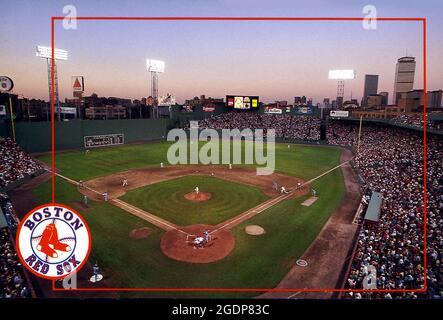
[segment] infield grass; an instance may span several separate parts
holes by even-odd
[[[128,191],[121,199],[126,202],[176,224],[181,226],[197,224],[208,224],[215,225],[235,216],[269,199],[259,188],[229,181],[213,177],[201,176],[187,176],[165,181]],[[193,191],[197,185],[201,192],[210,192],[213,197],[208,201],[197,202],[184,199],[185,194]]]

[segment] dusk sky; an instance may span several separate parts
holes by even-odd
[[[336,81],[327,79],[328,69],[355,69],[358,77],[345,83],[345,99],[354,98],[361,99],[365,74],[379,74],[379,91],[388,91],[391,102],[394,83],[395,64],[398,58],[407,54],[416,57],[417,63],[414,88],[423,88],[422,22],[377,22],[377,30],[364,30],[361,22],[253,21],[78,21],[77,30],[64,30],[61,21],[56,21],[55,47],[69,51],[69,61],[58,61],[60,99],[72,97],[71,75],[85,76],[86,95],[96,92],[100,96],[112,96],[139,99],[150,94],[150,80],[145,64],[146,58],[165,60],[167,71],[159,76],[159,95],[170,93],[176,96],[178,102],[202,94],[215,97],[223,97],[227,94],[259,95],[262,101],[287,100],[292,103],[294,96],[305,95],[320,103],[324,97],[336,98]],[[78,16],[228,16],[307,17],[363,17],[362,9],[367,4],[375,5],[378,17],[426,17],[428,30],[427,79],[427,90],[443,89],[443,18],[443,2],[439,0],[427,1],[396,0],[392,1],[228,1],[180,0],[158,1],[34,1],[0,0],[2,15],[0,42],[0,75],[10,76],[15,82],[14,93],[48,100],[46,61],[35,56],[35,45],[50,45],[50,16],[63,16],[63,6],[70,4],[76,6]]]

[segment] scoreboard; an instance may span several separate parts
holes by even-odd
[[[230,95],[226,96],[226,104],[228,108],[232,108],[240,110],[244,110],[257,109],[259,105],[259,97],[257,96],[239,96]]]
[[[123,132],[118,134],[108,134],[102,135],[84,136],[84,147],[86,148],[97,147],[109,146],[118,145],[124,144],[124,136]]]

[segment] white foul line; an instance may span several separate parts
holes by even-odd
[[[145,215],[145,211],[142,210],[118,199],[114,199],[110,200],[118,203],[120,203],[119,204],[137,212],[143,215]],[[164,221],[162,221],[153,217],[152,213],[149,217],[149,219],[151,219],[172,229],[175,230],[179,231],[187,235],[189,234],[182,230]]]
[[[128,204],[118,199],[113,199],[110,201],[114,201],[126,207],[136,211],[141,214],[145,215],[143,211],[136,207],[131,206]],[[184,231],[177,228],[165,222],[152,217],[153,216],[152,214],[149,218],[172,229],[179,231],[185,234],[189,234]],[[80,183],[79,182],[57,173],[54,174],[68,181],[73,184],[77,185]],[[83,187],[97,194],[101,195],[102,193],[89,187],[84,185]]]
[[[305,182],[300,185],[295,187],[288,193],[280,196],[262,204],[250,210],[247,214],[238,216],[238,217],[230,221],[218,228],[210,232],[210,234],[214,233],[232,224],[237,221],[246,217],[253,213],[260,213],[270,208],[281,201],[289,197],[295,190],[299,189],[308,184],[337,169],[343,166],[351,161],[353,159],[350,159],[332,168],[318,176]],[[262,207],[266,207],[263,210]]]

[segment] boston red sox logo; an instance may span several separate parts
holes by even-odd
[[[16,242],[18,254],[25,267],[34,274],[40,277],[48,279],[57,279],[64,278],[73,273],[79,271],[81,267],[85,264],[89,255],[91,246],[91,237],[89,228],[83,217],[73,209],[61,204],[48,204],[34,209],[27,214],[21,222],[18,228]]]

